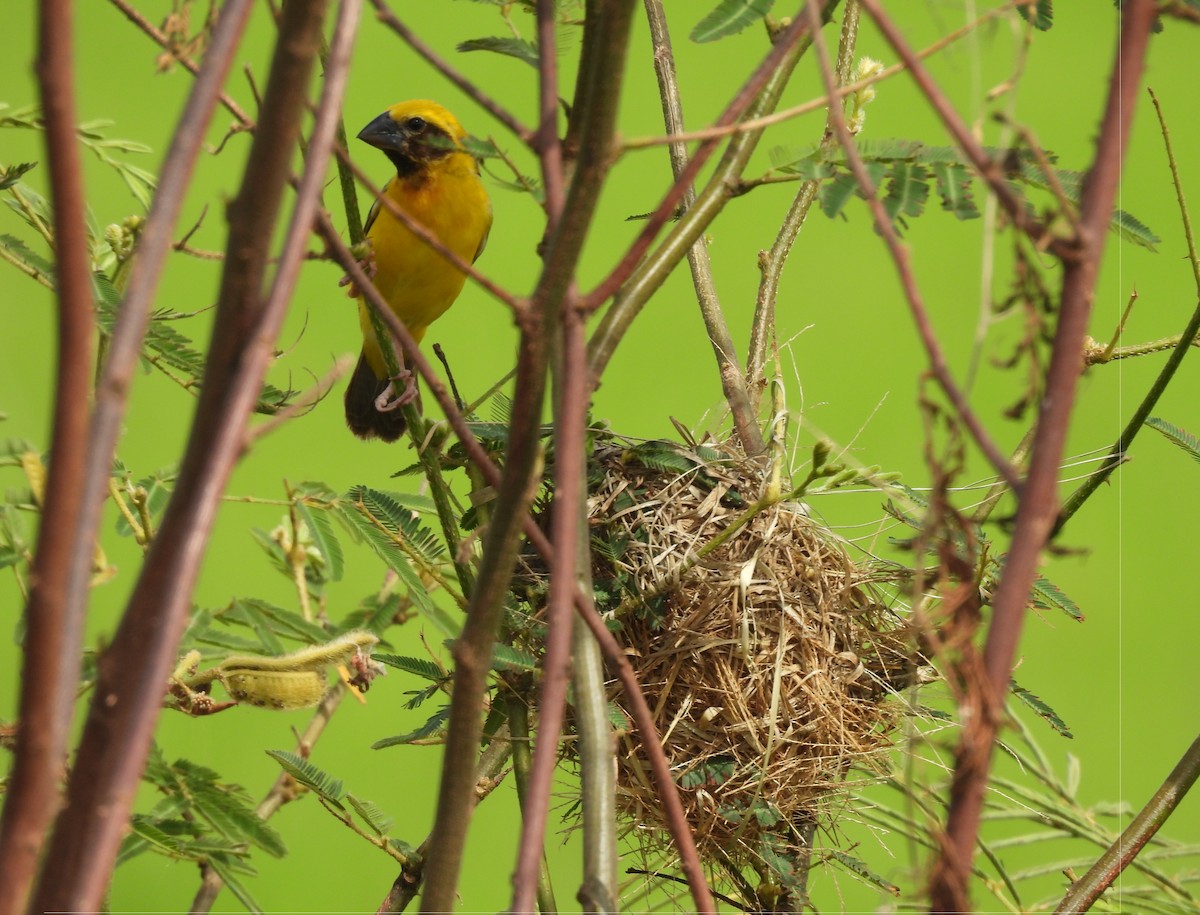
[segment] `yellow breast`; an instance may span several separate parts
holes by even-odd
[[[428,326],[448,309],[462,290],[467,276],[411,231],[385,207],[381,206],[368,233],[375,261],[374,284],[417,341],[421,340]],[[465,262],[472,262],[481,249],[491,224],[491,206],[473,160],[467,153],[454,152],[425,171],[408,178],[393,178],[384,192],[389,200],[423,226]],[[386,368],[370,324],[368,306],[360,300],[360,318],[367,361],[378,378],[386,377]]]

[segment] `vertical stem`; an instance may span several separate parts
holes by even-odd
[[[688,250],[687,257],[698,302],[716,358],[724,394],[732,415],[735,429],[746,453],[752,455],[760,453],[765,447],[747,386],[715,287],[706,243],[701,237]],[[681,99],[669,29],[661,0],[644,0],[654,51],[653,59],[662,105],[666,133],[671,136],[685,131]],[[668,147],[673,174],[678,181],[686,167],[688,159],[686,143],[674,141]],[[693,185],[687,182],[680,210],[685,211],[694,203],[696,195]]]
[[[274,295],[263,301],[263,284],[271,239],[306,98],[306,87],[318,46],[325,0],[294,0],[284,7],[261,120],[254,138],[241,190],[229,207],[230,235],[208,362],[195,421],[175,492],[112,643],[100,661],[97,687],[77,753],[78,765],[87,776],[72,779],[46,856],[55,866],[43,874],[30,907],[36,911],[97,911],[101,905],[161,706],[162,686],[174,662],[177,644],[185,623],[192,590],[222,489],[244,444],[244,424],[256,400],[283,313],[283,287],[295,280],[280,267]],[[306,184],[309,201],[301,224],[292,223],[290,247],[303,252],[326,162],[313,155]]]
[[[609,165],[632,10],[632,0],[589,0],[584,41],[591,67],[580,75],[576,94],[585,93],[589,104],[573,106],[580,119],[581,150],[562,214],[548,238],[544,270],[531,300],[531,307],[520,315],[521,337],[507,459],[464,631],[454,645],[455,678],[438,803],[422,903],[422,912],[449,912],[453,906],[473,800],[473,772],[463,763],[471,759],[481,731],[480,713],[494,645],[538,465],[540,424],[550,340],[555,336],[573,282],[575,270]]]
[[[0,913],[15,913],[23,907],[37,869],[41,844],[56,807],[74,700],[92,543],[80,520],[86,515],[85,490],[86,450],[78,446],[86,438],[93,326],[91,281],[85,225],[85,197],[75,132],[76,118],[72,67],[73,37],[71,0],[43,0],[40,7],[36,69],[46,123],[46,142],[55,225],[54,246],[57,258],[58,358],[49,472],[25,615],[26,630],[15,766],[0,826]]]
[[[532,764],[531,744],[532,740],[529,723],[528,698],[531,689],[524,689],[520,694],[512,693],[508,698],[507,709],[512,746],[512,755],[514,774],[523,817],[528,807],[528,785]],[[536,891],[538,909],[542,915],[554,915],[557,911],[557,904],[554,895],[544,850],[540,850]]]
[[[1065,502],[1052,532],[1053,537],[1122,462],[1128,449],[1178,369],[1184,357],[1200,332],[1200,260],[1183,189],[1166,122],[1158,99],[1151,89],[1150,95],[1158,117],[1171,172],[1197,293],[1197,304],[1179,339],[1147,393],[1136,409],[1109,453],[1095,473],[1091,474]]]
[[[933,912],[962,912],[968,903],[967,887],[996,733],[1003,713],[1003,702],[1021,632],[1029,592],[1039,559],[1057,515],[1057,476],[1081,367],[1080,354],[1133,113],[1156,4],[1151,0],[1127,0],[1122,7],[1120,35],[1111,75],[1109,92],[1093,163],[1082,187],[1077,256],[1065,259],[1059,319],[1030,458],[1030,468],[1020,496],[1011,546],[993,603],[993,616],[984,650],[985,682],[979,683],[963,712],[965,725],[957,752],[945,837],[931,883],[931,903]]]
[[[782,272],[798,234],[804,223],[821,183],[818,179],[803,182],[791,204],[770,250],[762,260],[761,277],[752,326],[747,360],[746,377],[753,405],[756,409],[766,384],[763,374],[769,345],[775,326],[775,306]],[[858,0],[847,0],[844,12],[836,69],[837,85],[841,88],[849,83],[857,37],[860,11]],[[837,141],[828,121],[821,147],[835,146]],[[844,98],[830,104],[844,104]]]

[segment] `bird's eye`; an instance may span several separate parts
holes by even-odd
[[[406,126],[409,131],[413,133],[420,133],[425,129],[427,121],[420,117],[415,116],[408,119],[406,123]]]

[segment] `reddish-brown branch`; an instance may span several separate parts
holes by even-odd
[[[548,216],[547,235],[555,231],[565,200],[565,179],[562,148],[557,127],[559,101],[556,22],[556,4],[549,2],[538,2],[537,8],[539,67],[539,126],[533,142],[541,162],[545,210]]]
[[[946,832],[940,857],[932,874],[931,901],[933,912],[966,911],[968,877],[979,824],[991,755],[1038,560],[1055,520],[1058,508],[1057,476],[1082,365],[1080,356],[1108,225],[1111,216],[1156,7],[1154,0],[1127,0],[1123,5],[1119,39],[1110,80],[1110,87],[1093,163],[1083,184],[1076,246],[1065,253],[1060,313],[1025,484],[1019,501],[1011,547],[993,602],[993,616],[984,651],[987,681],[963,711],[964,728],[957,754]]]
[[[933,329],[914,276],[906,247],[902,244],[869,176],[836,98],[836,81],[823,40],[817,35],[815,42],[827,93],[831,101],[829,108],[829,122],[846,155],[847,163],[871,209],[877,230],[884,239],[897,271],[917,330],[928,357],[931,372],[976,442],[992,465],[1015,492],[1021,487],[1016,472],[992,440],[955,382]],[[819,22],[819,13],[814,1],[809,0],[808,15],[810,23]]]
[[[572,604],[576,580],[574,562],[577,550],[578,512],[584,498],[581,489],[587,396],[585,362],[573,363],[576,337],[582,347],[583,327],[575,309],[569,303],[561,311],[560,357],[555,416],[555,497],[552,524],[557,561],[552,567],[546,619],[548,630],[539,703],[537,737],[522,805],[522,826],[514,877],[513,912],[533,911],[544,847],[544,834],[570,675]],[[557,129],[558,85],[554,3],[542,0],[537,5],[539,68],[539,128],[534,142],[541,163],[547,218],[546,237],[556,232],[566,200],[562,148]]]
[[[576,566],[579,544],[580,512],[586,501],[584,444],[588,395],[584,325],[577,308],[570,303],[563,310],[563,337],[555,427],[554,502],[551,519],[554,559],[552,563],[546,621],[548,630],[533,760],[523,808],[523,819],[511,912],[533,912],[538,870],[543,855],[545,830],[564,714],[571,659],[572,606],[580,584]]]
[[[465,77],[437,54],[394,15],[383,0],[371,0],[379,19],[393,31],[417,53],[461,90],[505,125],[510,131],[527,144],[533,141],[535,134],[520,122],[506,109],[480,89],[478,85]]]
[[[53,864],[39,883],[32,906],[35,911],[94,911],[99,910],[150,744],[161,703],[163,684],[173,664],[198,570],[222,490],[243,443],[244,426],[258,395],[283,309],[266,310],[262,292],[271,239],[303,113],[309,77],[318,50],[325,0],[294,0],[284,7],[261,120],[252,146],[241,192],[229,206],[230,236],[212,342],[192,433],[175,492],[112,643],[101,659],[95,696],[78,750],[79,765],[87,768],[87,777],[73,778],[47,854]],[[309,167],[323,173],[326,163],[312,158]]]
[[[76,137],[76,113],[73,86],[73,38],[70,0],[42,0],[39,14],[37,73],[44,114],[57,265],[58,360],[49,470],[25,616],[26,631],[15,762],[0,829],[0,914],[21,912],[34,880],[46,831],[59,803],[58,787],[63,770],[77,682],[78,662],[92,542],[79,522],[84,513],[86,451],[82,446],[87,431],[93,319],[83,180]],[[75,572],[81,556],[84,566],[82,575]]]

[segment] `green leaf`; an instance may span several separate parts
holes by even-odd
[[[1053,24],[1053,0],[1036,0],[1036,2],[1018,3],[1015,8],[1022,18],[1033,24],[1034,28],[1043,31],[1049,30]]]
[[[123,841],[118,856],[118,864],[130,859],[147,850],[154,849],[172,857],[190,857],[187,850],[188,843],[186,839],[176,835],[168,834],[148,817],[142,814],[134,814],[130,819],[131,835]]]
[[[532,654],[510,646],[498,643],[493,646],[492,670],[501,671],[520,671],[531,672],[537,669],[537,659]]]
[[[847,173],[842,173],[821,185],[818,195],[821,210],[828,218],[833,218],[839,215],[847,202],[858,191],[858,183],[854,176]]]
[[[1200,461],[1200,439],[1185,430],[1157,417],[1151,416],[1145,420],[1144,424],[1156,430],[1191,456],[1193,460]]]
[[[880,888],[894,896],[899,897],[901,893],[901,888],[870,870],[864,862],[836,849],[830,848],[829,853],[834,860],[863,880]]]
[[[249,649],[271,655],[283,654],[286,650],[280,639],[286,638],[309,644],[317,644],[327,642],[330,634],[321,626],[305,619],[299,614],[285,609],[259,598],[238,598],[226,609],[216,615],[220,620],[246,625],[253,629],[259,638],[261,647]]]
[[[923,210],[929,193],[928,180],[930,172],[922,166],[898,161],[888,170],[887,191],[882,202],[887,213],[893,220],[906,216],[914,218],[919,216]]]
[[[791,850],[777,847],[776,842],[769,838],[760,843],[757,850],[761,861],[771,872],[776,881],[782,886],[795,890],[803,889],[804,879],[798,871],[796,858]]]
[[[701,762],[698,766],[683,774],[680,780],[681,787],[688,789],[702,786],[713,787],[718,786],[732,778],[736,770],[736,762],[732,757],[720,755],[712,757]]]
[[[239,843],[249,841],[274,857],[281,858],[287,854],[286,846],[279,834],[257,815],[249,803],[241,800],[234,794],[206,778],[190,778],[185,775],[194,808],[222,836]]]
[[[1156,251],[1161,239],[1139,220],[1135,217],[1123,210],[1118,209],[1114,212],[1109,226],[1123,239],[1152,251]]]
[[[348,613],[342,620],[339,627],[343,631],[355,629],[363,629],[380,634],[384,632],[401,611],[401,595],[393,592],[381,597],[376,594],[370,594],[364,597],[356,608]]]
[[[1083,622],[1085,618],[1080,608],[1066,595],[1051,582],[1043,577],[1037,576],[1032,586],[1031,605],[1038,609],[1058,609],[1077,621]]]
[[[441,559],[445,552],[440,541],[434,533],[420,523],[408,498],[402,495],[374,489],[362,485],[351,488],[346,497],[362,515],[372,521],[416,552],[424,562],[434,564]]]
[[[55,265],[40,255],[34,252],[20,239],[14,236],[6,234],[0,234],[0,248],[12,259],[24,264],[26,268],[52,281],[56,274]]]
[[[690,36],[693,41],[700,43],[710,42],[741,31],[769,13],[775,0],[724,0],[696,25]]]
[[[960,220],[978,218],[980,214],[971,194],[972,177],[965,165],[958,163],[936,162],[931,165],[936,181],[937,192],[942,201],[942,209],[951,212]]]
[[[1066,738],[1073,739],[1073,735],[1061,717],[1043,700],[1031,692],[1023,688],[1014,680],[1009,682],[1011,691],[1019,700],[1047,722],[1053,729]]]
[[[330,581],[341,581],[344,569],[344,552],[334,532],[327,509],[315,506],[302,500],[297,505],[297,511],[307,526],[313,544],[325,560]]]
[[[212,868],[221,879],[226,887],[245,908],[256,915],[263,912],[261,907],[238,878],[237,873],[238,869],[234,867],[233,859],[222,855],[213,855],[208,858],[206,863]]]
[[[340,801],[344,793],[344,787],[341,780],[335,779],[305,759],[291,752],[279,750],[267,750],[267,754],[276,760],[287,773],[300,783],[316,793],[326,801],[339,808],[344,809]]]
[[[356,485],[347,493],[346,504],[338,504],[338,516],[370,546],[400,578],[417,608],[435,622],[448,634],[454,634],[462,627],[433,602],[413,562],[417,560],[429,565],[438,564],[444,551],[438,538],[414,518],[412,509],[404,506],[404,497]]]
[[[458,44],[456,49],[461,52],[480,51],[487,51],[514,58],[526,63],[535,69],[539,66],[538,51],[536,46],[524,39],[516,37],[486,37],[464,41]]]
[[[440,683],[446,680],[448,673],[433,661],[429,660],[391,654],[380,653],[372,655],[373,659],[387,665],[433,682]]]
[[[6,167],[0,166],[0,190],[5,190],[15,185],[24,174],[36,167],[37,163],[15,163]]]
[[[622,462],[643,466],[649,469],[663,473],[678,474],[689,472],[699,466],[699,462],[679,448],[675,443],[664,440],[651,440],[631,446],[622,453]]]
[[[347,793],[346,798],[347,803],[356,811],[372,831],[381,837],[385,835],[393,824],[393,819],[374,803],[368,800],[358,798],[351,793]]]
[[[371,749],[379,749],[399,745],[407,744],[432,737],[442,732],[450,714],[450,708],[447,704],[432,716],[419,728],[406,734],[382,739],[372,744]]]

